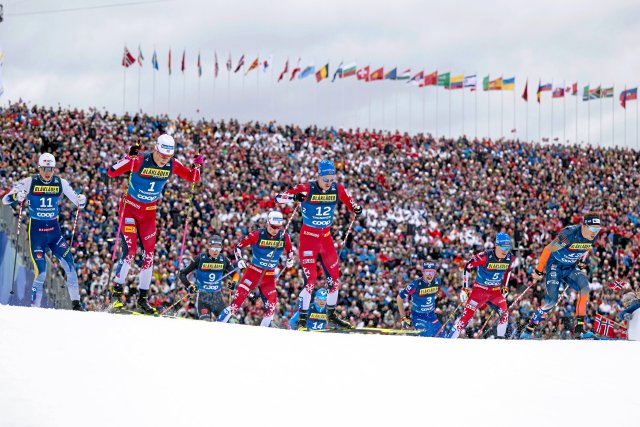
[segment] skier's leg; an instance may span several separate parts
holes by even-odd
[[[274,274],[273,272],[267,272],[264,276],[260,285],[260,290],[262,295],[266,296],[267,303],[265,307],[265,315],[261,322],[261,326],[269,327],[270,326],[274,316],[277,302],[277,293],[275,285]]]
[[[30,220],[28,234],[29,238],[30,252],[35,271],[34,281],[32,285],[31,304],[33,306],[40,307],[43,294],[43,287],[46,276],[46,262],[45,253],[47,245],[47,232],[41,231],[38,230],[38,221]]]
[[[248,294],[258,285],[258,281],[262,272],[260,269],[250,264],[245,270],[242,278],[238,283],[232,303],[219,314],[217,321],[222,322],[228,322],[232,315],[236,313],[242,305]]]

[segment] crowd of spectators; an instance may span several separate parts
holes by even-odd
[[[118,223],[117,204],[126,187],[126,177],[107,179],[107,168],[125,155],[135,142],[150,150],[160,133],[171,133],[178,144],[176,158],[188,165],[199,152],[205,156],[201,183],[196,187],[188,230],[185,263],[198,254],[211,234],[223,235],[226,254],[232,257],[232,246],[250,231],[262,225],[269,210],[274,208],[273,195],[297,184],[315,179],[317,162],[325,158],[335,161],[340,181],[363,207],[365,212],[355,222],[341,257],[341,289],[338,310],[354,324],[374,327],[399,328],[400,320],[395,300],[396,292],[418,275],[416,268],[422,260],[435,259],[443,285],[437,308],[443,323],[459,302],[462,266],[475,252],[491,249],[494,235],[502,230],[512,235],[517,261],[510,282],[509,302],[529,285],[530,273],[543,247],[565,226],[580,223],[584,212],[599,211],[605,223],[589,261],[591,293],[587,322],[591,324],[597,312],[612,317],[620,310],[620,294],[605,286],[619,276],[632,285],[638,282],[639,212],[638,169],[639,153],[630,149],[526,142],[505,139],[435,138],[429,134],[414,135],[357,129],[307,128],[273,123],[191,120],[141,114],[120,116],[93,109],[87,111],[33,106],[18,101],[0,109],[0,189],[7,192],[14,181],[36,172],[37,158],[41,152],[51,152],[57,159],[58,173],[90,200],[81,214],[73,244],[83,304],[87,310],[105,310],[109,303],[111,252]],[[150,302],[157,307],[167,307],[186,295],[177,278],[178,261],[190,184],[171,178],[157,207],[158,234]],[[278,282],[279,301],[274,326],[287,327],[303,283],[301,268],[286,270]],[[574,322],[575,292],[567,292],[540,330],[544,338],[566,337]],[[510,324],[523,324],[542,299],[544,288],[538,284],[512,311]],[[258,324],[263,314],[260,298],[246,303],[238,318],[241,323]],[[352,218],[344,206],[339,206],[333,228],[334,241],[338,247]],[[60,218],[66,237],[70,238],[74,207],[65,199]],[[133,303],[139,270],[133,266],[124,292]],[[177,315],[195,317],[194,298],[186,298],[177,307]],[[467,335],[479,328],[492,311],[480,309],[468,326]],[[298,213],[289,230],[296,245],[301,222]],[[321,268],[318,285],[323,286]]]

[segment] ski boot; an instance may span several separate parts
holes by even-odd
[[[77,311],[86,311],[81,305],[79,300],[73,300],[72,303],[72,310]]]
[[[332,328],[349,329],[353,328],[350,323],[338,317],[335,312],[335,307],[327,308],[328,316],[328,327]]]
[[[529,340],[533,339],[534,329],[535,331],[535,325],[529,324],[523,329],[523,330],[520,335],[520,339],[523,340]]]
[[[148,290],[140,289],[138,298],[136,302],[136,307],[141,313],[149,315],[157,315],[157,310],[149,305],[147,299],[148,294]]]
[[[116,283],[112,289],[112,299],[111,306],[115,312],[123,309],[124,305],[122,301],[123,290],[122,285]]]
[[[294,327],[295,330],[305,331],[309,330],[307,328],[307,313],[305,313],[299,312],[299,317]]]

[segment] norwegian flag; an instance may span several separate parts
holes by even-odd
[[[599,314],[596,314],[595,319],[594,325],[594,329],[598,335],[610,338],[616,338],[616,329],[615,331],[616,324],[610,319]]]
[[[277,81],[280,82],[284,77],[288,71],[289,64],[289,60],[287,59],[285,63],[285,66],[283,70],[280,74]]]
[[[618,278],[612,283],[608,284],[608,287],[613,290],[615,291],[619,291],[623,289],[626,285],[626,284],[622,279]]]
[[[127,68],[132,65],[136,62],[136,60],[127,48],[125,45],[122,61],[122,67],[123,65],[126,69]]]

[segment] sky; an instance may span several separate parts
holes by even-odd
[[[625,113],[618,100],[621,89],[638,86],[640,59],[635,46],[640,37],[640,3],[624,1],[571,1],[514,2],[510,1],[399,1],[379,4],[371,1],[207,1],[189,0],[148,3],[56,13],[36,12],[127,3],[113,0],[9,0],[4,3],[5,20],[0,25],[0,45],[4,52],[2,103],[21,98],[35,104],[104,108],[117,114],[138,111],[207,118],[229,118],[351,128],[360,127],[415,132],[426,131],[440,135],[507,136],[538,140],[542,138],[638,147],[637,101],[630,101]],[[415,87],[396,81],[362,83],[353,78],[317,83],[313,76],[303,80],[275,82],[288,57],[291,69],[299,57],[303,66],[313,63],[317,68],[328,62],[331,75],[341,61],[376,68],[477,75],[479,83],[485,75],[517,78],[515,92],[474,92]],[[581,93],[584,85],[615,87],[615,98],[585,102],[572,96],[551,102],[550,93],[544,93],[540,106],[534,101],[538,81],[566,87],[577,81]],[[266,72],[228,74],[224,65],[230,53],[235,66],[242,53],[249,64],[255,57],[273,57],[273,67]],[[145,60],[142,67],[134,66],[124,71],[121,62],[124,45],[136,56],[140,44]],[[160,70],[154,73],[150,63],[154,47],[158,53]],[[172,48],[173,74],[167,77],[167,51]],[[214,51],[218,54],[220,69],[218,79],[213,78]],[[196,63],[200,50],[204,74],[198,79]],[[179,72],[183,49],[186,53],[186,73]],[[528,80],[529,103],[520,98]]]

